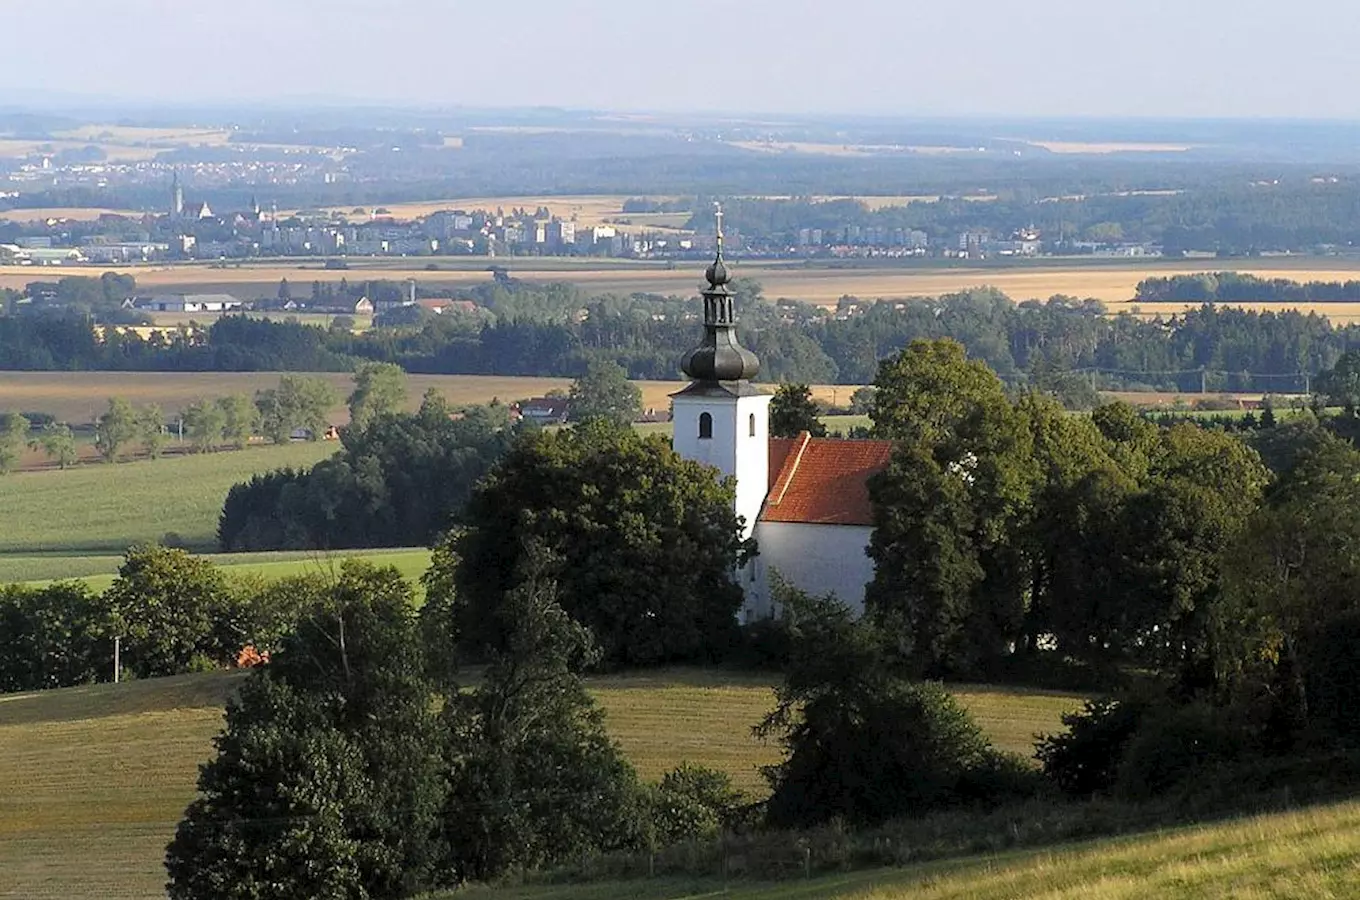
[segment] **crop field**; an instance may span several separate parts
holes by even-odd
[[[105,465],[85,465],[64,471],[18,472],[0,479],[0,565],[5,559],[119,554],[133,543],[159,540],[172,531],[188,546],[205,549],[214,548],[216,522],[229,487],[257,473],[284,466],[307,466],[335,452],[335,443],[317,442]]]
[[[193,796],[198,764],[211,757],[211,738],[220,728],[223,703],[243,675],[218,673],[0,697],[0,897],[161,897],[163,852],[181,812]],[[756,744],[749,729],[774,702],[769,680],[704,670],[676,670],[590,680],[590,687],[606,711],[608,728],[644,777],[654,777],[684,760],[724,768],[747,789],[759,789],[753,766],[776,759],[776,749]],[[1003,746],[1025,752],[1030,733],[1058,728],[1058,715],[1081,702],[1077,696],[981,689],[961,689],[960,696]]]
[[[377,566],[393,566],[407,579],[417,583],[429,566],[431,552],[425,548],[328,551],[289,551],[229,554],[202,554],[201,558],[219,567],[230,577],[245,576],[271,580],[297,575],[318,574],[334,576],[345,559],[359,559]],[[113,583],[123,559],[122,555],[91,555],[87,556],[0,556],[0,584],[12,582],[37,583],[73,579],[84,581],[94,591],[101,592]]]
[[[1360,276],[1360,261],[1303,258],[1297,261],[1267,260],[1233,260],[1229,266],[1222,260],[1064,263],[1028,262],[1003,265],[854,265],[834,266],[735,262],[734,274],[760,281],[768,298],[790,298],[831,308],[845,294],[867,300],[933,296],[986,285],[998,288],[1016,300],[1043,299],[1059,294],[1103,300],[1116,310],[1131,309],[1137,282],[1152,275],[1174,275],[1230,268],[1262,277],[1301,280],[1346,280]],[[325,270],[319,260],[277,261],[226,268],[190,265],[156,265],[110,268],[134,275],[142,287],[171,291],[231,293],[246,300],[275,296],[281,278],[302,286],[315,281],[338,283],[342,277],[352,282],[366,278],[409,279],[446,291],[490,281],[489,264],[504,265],[514,277],[530,283],[567,281],[592,294],[641,292],[685,296],[695,295],[703,278],[699,264],[668,268],[660,264],[584,260],[484,259],[453,258],[433,261],[434,271],[404,260],[352,260],[348,270]],[[0,268],[0,287],[21,288],[31,281],[60,274],[97,275],[107,267],[62,267],[57,270],[10,266]],[[1360,304],[1307,304],[1320,312],[1353,317]],[[1298,304],[1244,304],[1283,310]],[[1146,316],[1154,311],[1151,304],[1137,304]],[[1165,312],[1179,311],[1185,304],[1172,304]]]
[[[477,888],[448,896],[496,900],[599,900],[625,896],[639,900],[690,900],[718,895],[739,900],[1076,900],[1224,900],[1278,898],[1350,898],[1360,892],[1360,803],[1350,802],[1135,836],[886,869],[859,871],[779,884],[726,883],[718,879],[655,880],[544,887]]]
[[[136,404],[158,403],[168,418],[176,417],[183,408],[198,399],[240,393],[253,395],[255,391],[276,386],[282,373],[37,372],[0,372],[0,411],[45,411],[73,424],[91,423],[107,409],[108,397],[123,397]],[[408,377],[408,409],[415,410],[426,390],[434,387],[454,406],[486,403],[498,398],[504,404],[571,388],[572,378],[458,375],[413,375]],[[686,381],[638,381],[644,408],[666,410],[670,395],[686,386]],[[817,385],[812,388],[815,399],[832,404],[848,404],[855,385]],[[342,401],[354,387],[352,377],[345,373],[318,373],[332,384]],[[330,413],[329,420],[334,424],[348,423],[348,410],[341,401]]]

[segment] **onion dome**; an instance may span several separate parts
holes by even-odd
[[[722,211],[719,206],[717,213],[717,255],[704,274],[709,286],[703,292],[705,333],[701,344],[687,353],[682,361],[682,368],[686,375],[699,382],[720,382],[749,380],[759,372],[759,361],[755,354],[740,344],[736,332],[736,321],[734,311],[734,296],[728,287],[730,276],[723,257]]]

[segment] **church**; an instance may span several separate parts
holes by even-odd
[[[787,583],[815,597],[832,593],[858,614],[863,611],[864,589],[875,573],[867,553],[873,520],[867,480],[887,467],[893,447],[890,441],[813,438],[805,432],[794,438],[772,438],[768,432],[771,395],[750,384],[760,367],[756,355],[739,343],[730,278],[723,256],[723,238],[719,211],[716,260],[706,270],[707,287],[703,290],[704,332],[702,343],[683,357],[682,368],[693,383],[673,395],[673,448],[680,456],[714,466],[736,482],[735,509],[744,524],[743,538],[755,537],[760,554],[737,574],[746,594],[741,621],[755,621],[776,614],[770,593],[772,573],[777,572]]]

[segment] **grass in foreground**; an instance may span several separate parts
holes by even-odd
[[[297,443],[236,451],[107,465],[82,466],[71,470],[18,473],[0,478],[0,559],[9,556],[119,554],[131,544],[159,540],[170,531],[176,533],[187,545],[202,549],[213,549],[218,518],[229,487],[258,473],[285,466],[309,466],[334,453],[337,448],[334,442]]]
[[[193,796],[198,766],[212,755],[211,739],[221,728],[222,705],[243,676],[239,673],[218,673],[0,697],[0,897],[160,897],[163,853],[182,811]],[[755,766],[777,760],[778,748],[756,743],[749,729],[773,705],[772,678],[709,670],[689,669],[590,679],[590,688],[606,711],[609,729],[644,778],[653,778],[685,760],[728,770],[740,786],[755,791],[762,787]],[[1025,752],[1030,733],[1058,728],[1058,715],[1080,703],[1076,696],[972,687],[958,694],[1003,746]],[[616,891],[596,896],[625,896],[631,890]]]
[[[848,873],[778,884],[726,884],[719,878],[602,883],[571,886],[477,889],[455,895],[503,900],[593,900],[623,896],[643,900],[675,900],[718,895],[746,900],[814,900],[831,897],[852,900],[1019,900],[1125,900],[1198,898],[1348,898],[1360,895],[1360,803],[1348,802],[1287,813],[1267,815],[1128,838],[1099,840],[1055,849],[1021,851],[985,857]]]

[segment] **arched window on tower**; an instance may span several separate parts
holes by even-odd
[[[710,413],[704,411],[699,418],[699,439],[711,439],[713,435],[713,420]]]
[[[749,417],[749,437],[756,437],[757,434],[756,417],[753,412]]]

